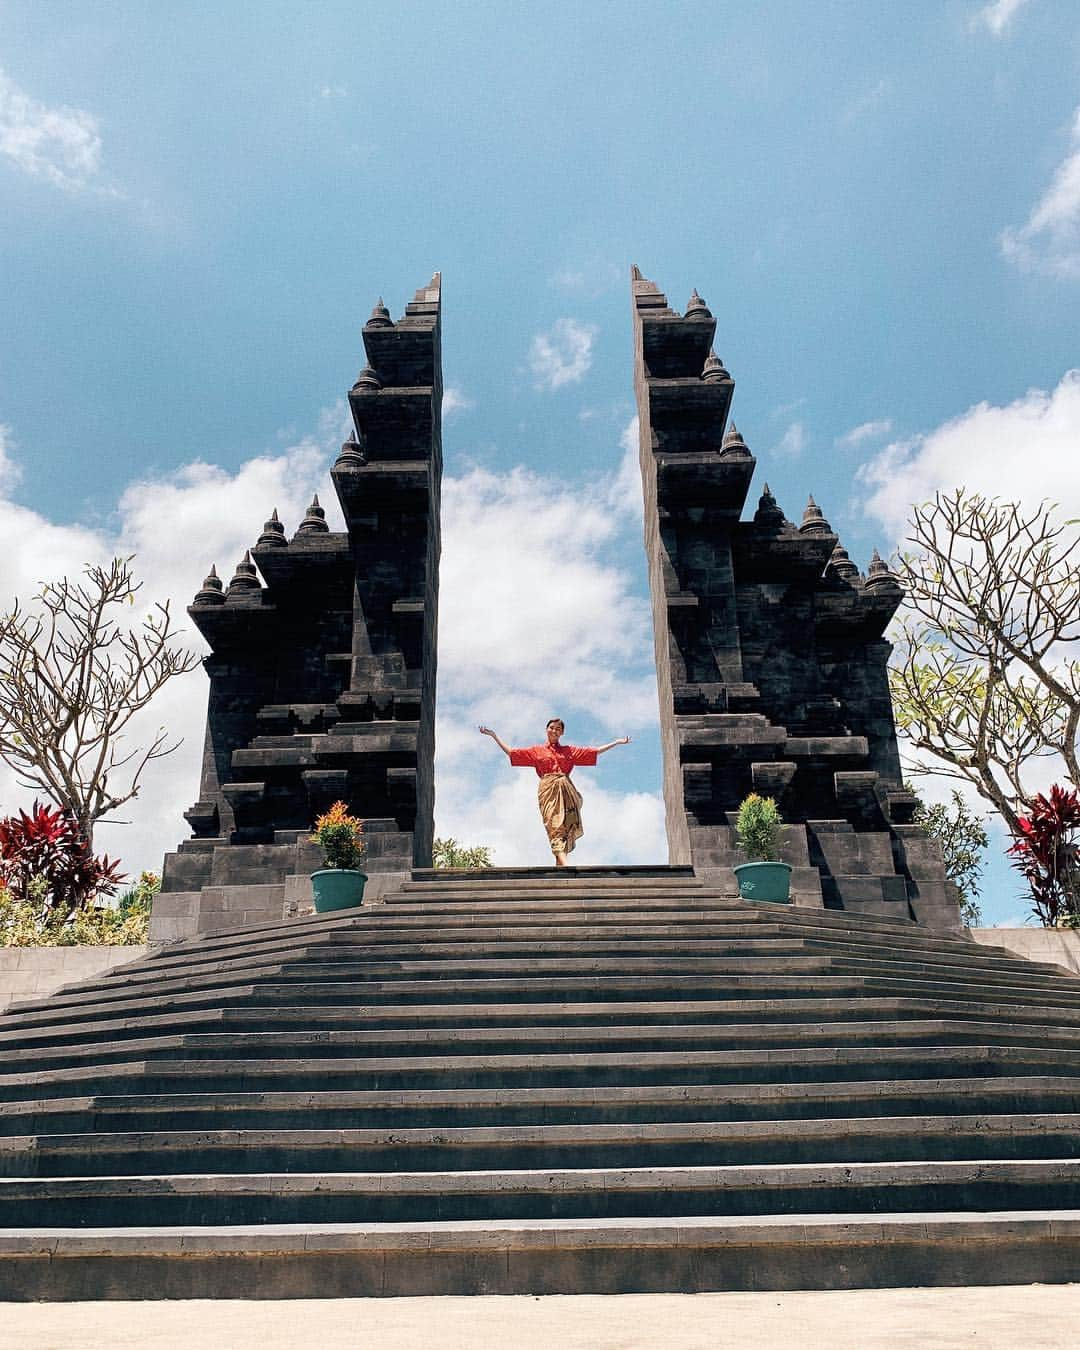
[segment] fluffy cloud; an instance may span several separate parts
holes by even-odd
[[[971,28],[984,27],[996,36],[1000,36],[1020,9],[1026,4],[1028,0],[990,0],[971,17]]]
[[[537,334],[532,341],[529,354],[529,365],[537,389],[553,391],[567,384],[580,382],[591,367],[593,356],[593,345],[597,331],[596,326],[583,324],[571,318],[558,319],[549,332]]]
[[[542,712],[547,705],[572,706],[609,730],[643,725],[655,716],[655,682],[649,664],[649,622],[647,601],[628,592],[626,575],[616,562],[605,560],[604,550],[617,542],[624,522],[608,508],[614,488],[608,481],[586,495],[521,468],[502,475],[474,467],[461,477],[446,480],[443,492],[443,549],[440,583],[440,694],[474,709],[475,720],[500,721],[513,736],[533,734],[551,713]]]
[[[557,710],[580,741],[635,731],[656,721],[656,702],[647,601],[632,594],[613,553],[640,529],[640,486],[635,503],[626,466],[637,437],[633,423],[623,434],[621,469],[574,492],[572,486],[519,469],[504,475],[473,469],[444,481],[437,790],[439,832],[495,846],[500,863],[547,861],[548,854],[536,811],[534,776],[511,770],[489,741],[480,741],[474,724],[486,719],[508,739],[533,742],[547,717]],[[56,524],[10,499],[15,469],[6,435],[0,439],[0,525],[7,545],[0,559],[0,605],[33,594],[42,578],[77,573],[85,563],[133,552],[146,603],[169,599],[189,647],[204,647],[184,611],[212,561],[225,581],[275,505],[291,533],[317,490],[333,528],[342,528],[326,470],[342,438],[343,403],[322,413],[316,433],[278,453],[256,457],[233,471],[199,461],[161,479],[134,481],[120,494],[113,531]],[[207,685],[199,670],[169,684],[131,731],[131,744],[145,743],[160,724],[185,741],[174,755],[152,766],[121,824],[100,826],[97,846],[121,857],[127,869],[153,867],[187,832],[181,813],[196,798]],[[583,861],[656,861],[665,857],[660,796],[589,786]],[[31,795],[0,765],[0,809],[11,810]]]
[[[444,390],[441,408],[443,418],[449,418],[461,412],[470,410],[475,406],[474,401],[467,397],[458,386],[447,386]]]
[[[889,434],[892,428],[892,421],[888,419],[882,419],[863,423],[855,427],[836,440],[836,446],[843,448],[854,448]]]
[[[796,458],[800,456],[805,448],[807,441],[805,426],[802,422],[797,421],[789,424],[779,442],[773,448],[773,454],[789,458]]]
[[[0,152],[25,173],[41,178],[66,191],[78,191],[85,188],[100,170],[102,148],[97,119],[89,112],[64,106],[50,107],[30,98],[0,69]]]
[[[859,470],[858,479],[871,491],[864,509],[887,527],[897,542],[904,536],[911,505],[931,498],[935,491],[963,486],[986,496],[1035,503],[1045,498],[1066,504],[1071,512],[1080,495],[1080,370],[1070,370],[1053,391],[1033,390],[1004,407],[982,402],[927,434],[891,443]]]
[[[1006,229],[1000,238],[1003,254],[1025,270],[1040,271],[1065,279],[1080,279],[1080,106],[1074,114],[1071,132],[1071,151],[1057,168],[1050,185],[1033,209],[1026,223],[1022,227]]]

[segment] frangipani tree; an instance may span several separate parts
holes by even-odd
[[[137,796],[141,778],[150,763],[173,752],[180,745],[160,726],[145,745],[129,745],[126,733],[133,718],[147,706],[167,681],[197,666],[199,657],[177,646],[168,602],[157,603],[141,621],[129,625],[125,611],[134,606],[141,584],[133,579],[130,558],[114,558],[108,567],[86,566],[82,581],[65,578],[46,584],[27,606],[17,600],[9,613],[0,616],[0,756],[15,770],[20,783],[67,811],[77,824],[88,847],[92,844],[95,825]]]
[[[901,556],[896,571],[906,593],[906,612],[901,619],[890,678],[898,729],[921,756],[911,774],[933,774],[966,782],[995,808],[1014,838],[1036,795],[1031,771],[1038,760],[1057,761],[1059,773],[1075,786],[1080,782],[1080,660],[1075,649],[1080,630],[1080,544],[1072,522],[1055,520],[1055,506],[1043,501],[1035,509],[970,493],[961,488],[914,509],[908,541],[914,548]]]

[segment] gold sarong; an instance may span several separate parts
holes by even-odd
[[[553,854],[567,854],[573,850],[576,842],[583,834],[581,815],[582,797],[567,775],[560,773],[548,773],[539,778],[538,799],[540,812],[549,840]]]

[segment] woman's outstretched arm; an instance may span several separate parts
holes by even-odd
[[[478,729],[480,733],[493,739],[503,752],[510,758],[511,750],[498,736],[492,729],[481,725]]]
[[[598,755],[604,753],[612,748],[620,745],[629,744],[632,739],[628,736],[624,736],[602,746],[595,748]]]

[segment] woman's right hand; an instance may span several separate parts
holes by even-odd
[[[496,739],[496,735],[493,730],[481,724],[478,728],[481,734]]]

